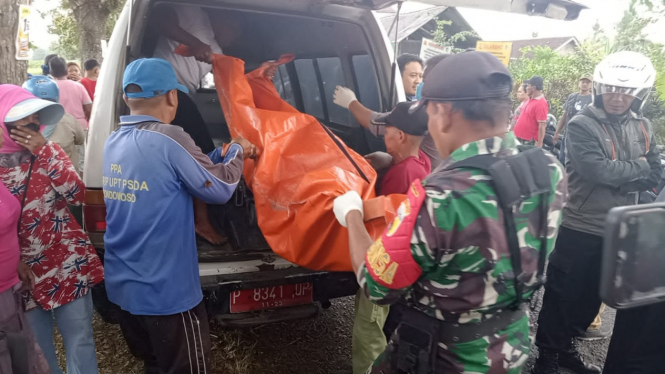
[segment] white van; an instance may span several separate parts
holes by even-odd
[[[393,49],[380,23],[371,10],[390,5],[394,0],[221,0],[172,1],[200,6],[212,14],[222,11],[243,29],[231,46],[225,47],[224,53],[243,59],[250,71],[266,60],[275,59],[284,53],[295,53],[296,60],[280,67],[273,81],[283,98],[300,111],[313,115],[358,153],[364,154],[383,149],[383,142],[371,136],[343,109],[333,104],[331,96],[336,85],[352,87],[363,104],[373,110],[386,112],[397,102],[405,99],[401,79],[396,73],[395,95],[390,96]],[[250,192],[241,187],[226,206],[211,207],[211,221],[230,241],[227,245],[215,246],[199,243],[200,274],[209,313],[230,326],[303,317],[318,313],[318,303],[327,308],[330,299],[355,294],[357,285],[353,274],[312,271],[296,266],[273,253],[258,230]],[[103,148],[108,135],[117,129],[119,116],[129,112],[122,99],[122,75],[126,64],[138,58],[151,56],[154,45],[146,32],[153,9],[161,0],[130,0],[121,13],[112,35],[97,85],[85,158],[84,179],[87,189],[84,210],[85,229],[102,257],[104,252],[105,210],[102,188],[102,162]],[[573,20],[584,7],[569,0],[423,0],[434,5],[469,6]],[[207,79],[193,97],[216,145],[229,140],[229,133],[216,93]],[[96,306],[104,317],[111,308],[102,289],[95,291]],[[224,218],[228,209],[235,210],[234,217],[241,217],[230,222]],[[241,210],[247,214],[237,214]]]

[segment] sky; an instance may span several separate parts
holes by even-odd
[[[611,36],[613,36],[615,26],[620,20],[624,12],[629,6],[630,0],[576,0],[590,8],[582,11],[578,19],[574,21],[562,21],[516,14],[510,14],[474,9],[467,9],[459,8],[459,11],[484,40],[493,41],[506,41],[532,38],[533,33],[537,33],[539,38],[547,37],[576,36],[580,41],[591,35],[593,26],[597,20],[603,29]],[[665,16],[661,16],[661,20],[647,29],[650,39],[665,44],[665,20]]]
[[[57,40],[57,36],[48,33],[48,27],[51,23],[51,18],[42,19],[37,11],[46,12],[56,7],[60,4],[60,0],[36,0],[32,2],[32,20],[30,24],[31,28],[30,33],[31,42],[35,45],[46,50],[50,47],[51,43]]]
[[[459,8],[460,12],[484,40],[493,41],[506,41],[532,38],[533,33],[537,33],[539,38],[545,37],[576,36],[580,41],[591,35],[594,23],[598,20],[603,28],[609,35],[613,35],[614,25],[619,21],[630,2],[629,0],[576,0],[590,8],[583,11],[577,21],[561,21],[516,14],[512,14],[481,10]],[[31,37],[33,43],[39,47],[47,49],[57,37],[48,33],[47,29],[52,20],[47,18],[43,20],[38,15],[34,15],[32,24]],[[655,41],[665,44],[665,14],[658,23],[651,26],[648,30],[650,38]],[[34,0],[33,5],[33,10],[47,11],[59,5],[59,0]],[[407,2],[405,6],[418,7]]]

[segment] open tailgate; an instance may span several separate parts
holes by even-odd
[[[416,2],[438,6],[442,6],[472,8],[531,15],[563,20],[573,20],[577,19],[581,11],[588,7],[571,0],[404,0],[402,1]],[[224,3],[239,3],[249,6],[254,6],[305,11],[308,7],[330,4],[335,4],[374,10],[381,9],[396,4],[399,0],[268,0],[225,0]]]

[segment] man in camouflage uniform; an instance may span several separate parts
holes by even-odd
[[[351,258],[359,283],[371,300],[380,304],[391,304],[404,297],[410,308],[386,348],[369,373],[425,373],[450,374],[467,373],[518,374],[530,355],[529,316],[516,297],[515,280],[504,220],[491,177],[482,170],[470,168],[453,168],[454,164],[482,155],[503,159],[519,154],[514,135],[506,132],[510,110],[511,77],[504,65],[492,55],[481,52],[464,52],[438,63],[425,81],[420,107],[427,106],[429,130],[444,161],[442,165],[421,183],[415,182],[398,211],[398,216],[380,239],[373,243],[362,223],[362,200],[354,191],[335,199],[334,212],[340,223],[349,229]],[[521,258],[522,299],[527,301],[536,287],[539,255],[544,242],[547,254],[552,250],[557,234],[566,193],[566,177],[555,156],[534,148],[546,161],[545,193],[521,201],[513,211],[516,246]]]

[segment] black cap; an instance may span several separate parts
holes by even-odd
[[[532,78],[526,81],[526,83],[536,87],[537,90],[542,90],[544,86],[544,81],[542,77],[538,76],[533,76]]]
[[[480,100],[492,98],[500,98],[509,96],[512,89],[512,79],[509,71],[503,63],[490,53],[474,51],[469,51],[456,54],[445,59],[436,64],[429,73],[423,84],[421,100],[412,106],[411,112],[417,111],[428,101],[440,101],[445,102],[449,101]]]
[[[409,112],[410,107],[412,106],[412,102],[402,102],[397,104],[395,108],[390,112],[381,114],[371,121],[373,125],[386,126],[392,126],[397,128],[405,133],[416,136],[424,136],[428,130],[428,118],[425,111],[419,111],[412,113]]]

